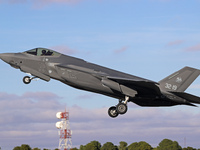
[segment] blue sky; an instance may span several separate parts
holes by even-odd
[[[185,66],[189,66],[200,69],[199,63],[200,49],[200,1],[196,0],[189,1],[187,0],[120,0],[0,0],[0,52],[22,52],[37,47],[45,47],[104,66],[152,80],[157,81],[178,70]],[[125,141],[129,143],[141,141],[148,141],[153,147],[157,146],[162,139],[167,138],[178,141],[184,147],[184,137],[187,141],[187,146],[192,146],[200,149],[199,139],[200,132],[199,127],[200,109],[196,108],[184,106],[180,106],[168,108],[143,108],[131,103],[129,105],[129,109],[128,113],[115,119],[108,118],[107,109],[111,106],[117,104],[117,100],[100,95],[78,90],[53,80],[46,82],[41,80],[34,82],[27,86],[22,83],[22,79],[26,74],[12,68],[1,61],[0,66],[1,70],[0,79],[0,146],[6,150],[25,143],[33,147],[57,148],[58,140],[57,130],[54,124],[58,121],[55,117],[56,112],[64,110],[66,106],[70,110],[71,127],[73,131],[73,136],[72,141],[74,146],[83,145],[93,140],[97,140],[103,143],[110,141],[117,145],[121,141]],[[198,78],[190,87],[187,92],[200,96],[200,79]]]

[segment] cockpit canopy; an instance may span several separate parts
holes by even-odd
[[[29,50],[23,53],[26,53],[37,56],[52,56],[57,57],[61,55],[61,54],[52,50],[44,48],[34,48],[36,49]]]

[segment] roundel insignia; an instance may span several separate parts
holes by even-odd
[[[177,77],[176,80],[177,83],[181,83],[182,82],[182,78],[181,77]]]

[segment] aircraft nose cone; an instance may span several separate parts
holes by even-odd
[[[0,54],[0,60],[1,58],[4,62],[9,63],[10,63],[13,55],[12,53],[2,53],[4,54]]]

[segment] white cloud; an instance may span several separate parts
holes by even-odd
[[[185,51],[191,52],[200,51],[200,44],[198,44],[193,46],[192,46],[185,49]]]
[[[167,46],[177,46],[182,44],[186,41],[182,40],[175,40],[173,41],[169,41],[171,42],[167,43]]]
[[[114,51],[115,54],[120,54],[126,51],[127,51],[128,47],[126,46],[123,47]]]

